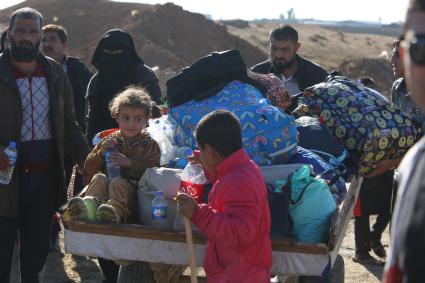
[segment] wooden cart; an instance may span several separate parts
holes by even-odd
[[[126,260],[133,261],[163,263],[179,265],[187,265],[188,261],[186,250],[186,243],[185,234],[181,232],[160,230],[145,226],[132,224],[103,224],[69,221],[65,230],[65,252],[82,256],[100,257],[113,260]],[[337,255],[347,229],[362,181],[362,177],[352,176],[347,184],[348,191],[342,203],[334,214],[332,219],[328,244],[308,244],[298,243],[288,239],[272,239],[273,261],[271,273],[281,276],[320,276],[325,278],[325,282],[344,282],[344,263],[342,257]],[[205,238],[200,234],[195,233],[194,237],[196,260],[196,265],[201,267],[205,252]],[[136,282],[151,282],[139,278]]]

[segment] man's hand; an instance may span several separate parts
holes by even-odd
[[[5,147],[4,146],[0,146],[0,170],[4,171],[5,170],[9,169],[10,165],[10,162],[8,158],[5,154],[4,151]]]
[[[127,167],[127,168],[131,166],[131,160],[124,155],[118,152],[116,152],[111,155],[109,160],[114,164],[119,166],[122,167]]]
[[[197,201],[188,195],[183,193],[178,193],[176,197],[174,198],[176,199],[178,204],[177,209],[178,207],[178,212],[180,213],[189,219],[191,219],[195,210],[197,206]]]
[[[395,169],[401,161],[402,157],[398,157],[400,158],[392,159],[386,159],[379,162],[374,165],[374,168],[372,172],[367,175],[365,175],[365,178],[371,178],[382,174],[392,169]]]

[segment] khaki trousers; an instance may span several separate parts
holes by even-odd
[[[96,197],[98,204],[107,203],[113,206],[121,218],[125,220],[132,214],[136,211],[136,191],[134,186],[127,180],[123,178],[119,177],[113,178],[110,182],[105,174],[99,173],[94,175],[88,187],[86,192],[86,196]]]

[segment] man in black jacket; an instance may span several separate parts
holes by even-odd
[[[71,56],[66,53],[68,35],[66,29],[62,26],[52,24],[42,27],[42,33],[41,50],[44,55],[50,57],[59,63],[67,74],[72,86],[74,96],[74,104],[77,122],[82,129],[85,130],[84,118],[85,110],[85,97],[88,84],[92,76],[91,72],[87,66],[77,58]]]
[[[306,88],[321,82],[327,77],[328,73],[323,67],[304,58],[297,54],[297,52],[301,46],[301,44],[298,40],[298,33],[291,25],[281,25],[274,28],[270,34],[270,59],[251,67],[254,72],[266,74],[272,73],[282,80],[283,84],[288,90],[290,95],[293,96],[304,90]]]

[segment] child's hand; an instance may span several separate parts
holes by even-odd
[[[180,213],[189,219],[191,219],[194,212],[197,206],[197,202],[193,198],[186,194],[182,193],[178,193],[176,197],[174,198],[176,199],[178,204],[177,209],[178,207],[178,212]]]
[[[131,160],[124,155],[118,152],[114,152],[110,157],[110,162],[121,167],[130,167],[131,165]]]

